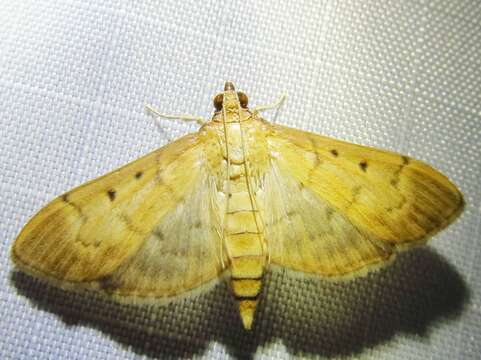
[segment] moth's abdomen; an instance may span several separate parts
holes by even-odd
[[[234,296],[239,302],[239,310],[245,328],[250,330],[261,289],[262,276],[266,257],[263,244],[263,225],[256,206],[253,192],[249,189],[248,179],[242,170],[244,164],[231,165],[230,170],[231,177],[229,187],[230,194],[225,224],[225,244],[231,263],[231,286]]]

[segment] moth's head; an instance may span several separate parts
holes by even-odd
[[[227,103],[234,105],[240,104],[241,108],[247,109],[248,102],[248,98],[246,94],[242,92],[238,91],[236,93],[233,83],[228,81],[225,84],[223,92],[218,94],[214,97],[213,103],[216,111],[221,111]]]

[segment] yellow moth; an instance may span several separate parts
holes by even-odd
[[[323,278],[351,277],[388,263],[397,252],[425,243],[428,238],[452,222],[463,209],[463,196],[454,184],[427,164],[396,153],[357,145],[268,122],[261,117],[258,110],[249,110],[247,95],[235,90],[232,83],[226,82],[224,91],[214,98],[215,112],[210,121],[203,124],[197,133],[187,135],[119,169],[67,192],[40,210],[21,231],[12,248],[12,258],[19,269],[66,289],[92,288],[120,301],[134,302],[166,300],[204,289],[226,276],[237,302],[244,327],[250,330],[259,298],[263,273],[273,265]]]

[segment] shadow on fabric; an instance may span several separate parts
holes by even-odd
[[[362,278],[346,282],[330,282],[313,279],[294,278],[283,272],[268,274],[253,330],[249,333],[243,330],[235,305],[225,285],[220,285],[211,291],[194,299],[188,299],[162,306],[144,306],[122,305],[104,300],[91,293],[78,294],[61,290],[17,272],[13,272],[11,279],[19,293],[27,297],[39,308],[56,314],[67,324],[88,326],[98,329],[136,353],[154,358],[177,357],[188,357],[205,353],[214,341],[225,344],[228,352],[236,358],[252,358],[259,347],[268,348],[279,342],[293,355],[320,355],[325,357],[360,354],[364,350],[389,341],[395,334],[404,333],[427,337],[430,330],[442,321],[449,321],[458,316],[469,299],[469,292],[463,279],[445,259],[429,248],[420,248],[400,255],[391,266]]]

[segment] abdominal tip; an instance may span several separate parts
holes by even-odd
[[[245,329],[246,330],[251,330],[253,321],[253,313],[251,314],[245,314],[241,316],[242,322]]]
[[[256,309],[257,301],[248,300],[244,300],[239,302],[239,305],[240,315],[243,325],[246,330],[251,330],[253,324],[255,309]]]

